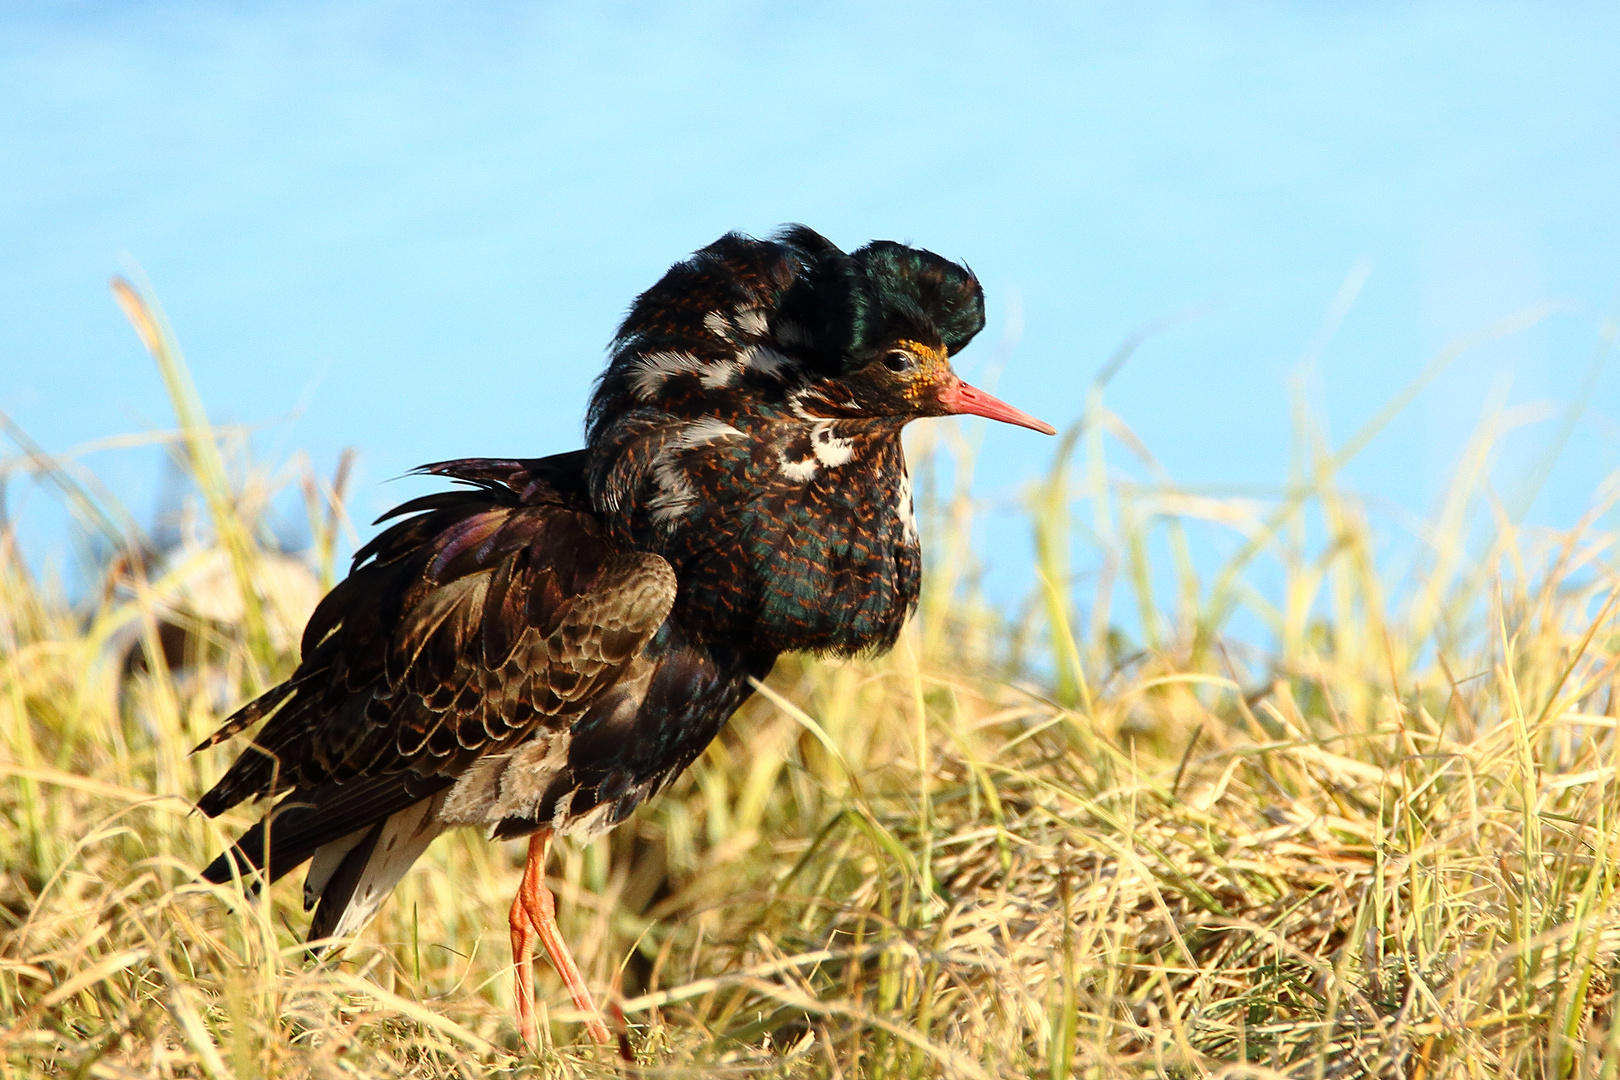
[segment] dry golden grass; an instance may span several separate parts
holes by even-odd
[[[1272,500],[1219,499],[1118,479],[1103,454],[1133,441],[1096,396],[1029,510],[1046,590],[1022,620],[1001,621],[972,600],[971,503],[949,492],[926,500],[933,571],[922,610],[891,657],[841,664],[790,658],[679,785],[602,842],[563,846],[554,870],[564,929],[592,985],[618,998],[633,1027],[641,1074],[854,1077],[1614,1076],[1620,1048],[1612,1020],[1620,918],[1616,535],[1588,524],[1566,535],[1529,535],[1500,515],[1487,536],[1477,529],[1491,431],[1476,443],[1429,532],[1423,571],[1401,590],[1378,578],[1366,514],[1334,481],[1342,458],[1301,429],[1298,483]],[[343,961],[307,961],[294,879],[257,898],[194,883],[198,868],[253,817],[251,809],[214,824],[189,812],[232,751],[184,754],[234,706],[291,669],[288,633],[330,566],[338,498],[305,473],[317,547],[306,572],[272,550],[261,518],[276,484],[208,426],[160,317],[129,291],[121,297],[159,361],[182,421],[175,451],[195,481],[202,520],[192,545],[164,562],[126,555],[109,568],[107,588],[76,605],[30,574],[9,535],[0,538],[0,1062],[4,1075],[274,1077],[610,1076],[623,1070],[587,1043],[547,971],[542,1052],[523,1054],[512,1026],[505,911],[520,872],[521,847],[457,833],[435,845]],[[1194,572],[1186,523],[1231,527],[1245,545],[1208,581]],[[117,508],[60,464],[35,456],[89,520],[130,546]],[[1103,570],[1083,595],[1068,579],[1073,502],[1084,499]],[[1269,628],[1276,649],[1263,657],[1228,640],[1237,611]],[[1110,633],[1110,601],[1135,604],[1144,644]],[[1262,563],[1284,586],[1274,606],[1244,584]],[[929,460],[953,459],[959,485],[971,456],[945,435]],[[1175,567],[1169,588],[1150,573],[1150,551]]]

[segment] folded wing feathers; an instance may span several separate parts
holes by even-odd
[[[484,754],[512,749],[541,727],[562,729],[621,674],[666,619],[676,595],[675,575],[663,558],[642,552],[615,553],[593,518],[569,503],[580,484],[560,467],[536,479],[522,462],[469,462],[429,468],[477,484],[474,490],[442,493],[409,502],[400,513],[412,513],[362,548],[358,569],[321,602],[306,631],[303,660],[293,678],[240,709],[204,746],[210,746],[270,717],[251,745],[198,805],[211,817],[247,798],[298,788],[269,829],[271,879],[314,856],[305,901],[320,899],[311,937],[346,936],[361,928],[396,881],[444,825],[433,817],[450,784]],[[216,883],[258,867],[266,859],[263,821],[204,871]]]

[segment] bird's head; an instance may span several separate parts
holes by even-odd
[[[593,503],[617,536],[678,561],[681,550],[711,545],[716,520],[744,520],[749,513],[804,513],[818,491],[849,511],[889,504],[903,527],[911,508],[898,433],[913,418],[972,413],[1050,433],[1053,428],[962,382],[949,360],[984,327],[983,289],[967,268],[926,251],[880,240],[847,254],[809,228],[794,226],[765,241],[731,233],[674,266],[631,306],[594,393],[587,425],[588,481]]]
[[[977,335],[985,323],[982,287],[969,269],[933,253],[888,241],[874,241],[848,256],[855,269],[847,296],[818,296],[815,301],[836,311],[846,305],[851,317],[841,340],[835,338],[835,348],[842,348],[838,376],[812,381],[791,396],[798,410],[820,418],[889,418],[902,424],[915,418],[970,413],[1054,435],[1053,427],[965,383],[953,370],[949,359]]]
[[[731,233],[671,269],[658,284],[639,297],[622,326],[592,402],[587,436],[594,446],[627,420],[639,428],[637,417],[717,418],[739,424],[755,419],[870,421],[896,428],[918,417],[974,414],[1052,434],[1052,427],[961,381],[949,361],[985,326],[983,289],[969,269],[930,252],[889,241],[874,241],[848,255],[806,226],[792,226],[766,241]]]

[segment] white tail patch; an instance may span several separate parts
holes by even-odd
[[[341,864],[344,857],[370,832],[370,825],[318,848],[310,861],[306,874],[303,892],[303,904],[306,912],[314,907],[332,876]]]
[[[363,930],[400,879],[429,845],[447,826],[437,815],[445,796],[440,794],[392,815],[386,822],[359,879],[330,935],[335,938],[350,938]]]

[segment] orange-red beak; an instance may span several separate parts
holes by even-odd
[[[1028,428],[1049,435],[1056,435],[1055,428],[954,377],[937,398],[949,414],[971,414]]]

